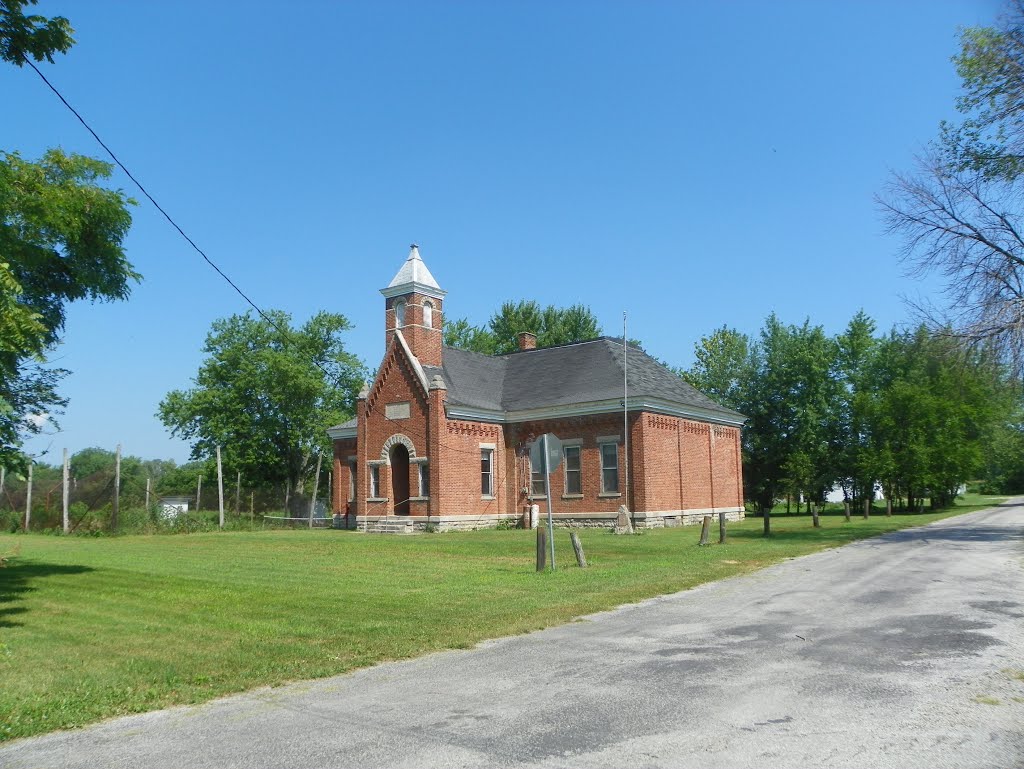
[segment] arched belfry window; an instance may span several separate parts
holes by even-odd
[[[429,328],[433,326],[432,322],[433,306],[431,301],[427,300],[423,304],[423,325]]]
[[[396,321],[396,327],[402,327],[405,325],[406,303],[400,300],[394,305]]]

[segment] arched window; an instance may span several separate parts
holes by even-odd
[[[396,321],[396,327],[403,327],[405,324],[405,319],[406,303],[403,301],[399,301],[394,305]]]
[[[432,327],[432,321],[433,305],[428,299],[423,304],[423,325],[427,327]]]

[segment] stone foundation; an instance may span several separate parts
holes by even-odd
[[[486,515],[418,516],[357,516],[348,526],[362,532],[393,533],[397,534],[424,532],[429,527],[438,532],[495,528],[503,521],[508,521],[517,528],[522,526],[524,516],[508,514]],[[725,513],[727,521],[739,521],[745,519],[744,507],[730,507],[694,510],[636,512],[631,516],[637,529],[649,529],[695,525],[700,525],[704,516],[709,515],[717,520],[718,513]],[[553,525],[562,528],[614,528],[618,512],[594,512],[590,513],[552,513]],[[546,514],[542,511],[538,518],[538,525],[546,525]]]

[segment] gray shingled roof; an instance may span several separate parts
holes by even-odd
[[[603,337],[596,340],[493,357],[455,348],[443,348],[443,367],[423,366],[428,380],[440,373],[448,389],[448,404],[492,411],[516,411],[621,399],[623,390],[623,352],[621,339]],[[715,403],[640,349],[630,346],[628,363],[630,399],[657,399],[682,407],[698,408],[732,421],[744,418],[741,414]]]

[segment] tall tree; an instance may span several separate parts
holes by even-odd
[[[595,339],[601,335],[601,329],[596,317],[588,307],[579,303],[566,308],[561,308],[551,305],[542,308],[537,302],[530,300],[521,300],[517,302],[505,302],[490,319],[487,327],[474,327],[465,319],[445,322],[444,337],[446,345],[488,354],[508,354],[518,349],[518,335],[522,332],[537,334],[537,347],[547,347]]]
[[[751,357],[752,345],[748,336],[734,329],[724,326],[707,336],[703,337],[695,344],[695,364],[688,370],[679,370],[679,374],[694,387],[720,404],[744,413],[748,407],[747,392],[754,363]]]
[[[103,186],[113,168],[106,162],[51,149],[36,163],[22,158],[15,152],[0,152],[0,464],[8,466],[23,464],[19,448],[25,436],[41,429],[44,414],[50,415],[67,403],[55,390],[64,370],[46,367],[43,354],[56,343],[64,326],[66,303],[78,300],[110,300],[126,298],[137,276],[125,256],[122,244],[131,222],[128,206],[133,202],[122,193]],[[53,61],[54,54],[66,52],[73,43],[71,24],[62,17],[49,18],[24,13],[36,0],[0,0],[0,59],[19,66],[32,59]]]
[[[836,481],[842,486],[846,498],[857,499],[872,495],[878,472],[876,457],[870,446],[871,428],[871,404],[874,391],[872,372],[877,346],[874,321],[860,310],[850,321],[843,333],[836,338],[837,350],[835,377],[838,389],[835,411],[830,415],[833,423],[831,452],[835,460]]]
[[[321,311],[300,327],[293,329],[289,314],[271,310],[268,320],[247,314],[214,321],[202,352],[206,355],[191,389],[171,391],[159,405],[158,417],[174,433],[192,442],[192,459],[208,459],[221,444],[226,468],[241,472],[251,483],[266,485],[289,483],[291,488],[300,492],[315,463],[316,453],[330,451],[326,428],[350,418],[353,412],[355,399],[365,380],[366,370],[362,363],[343,348],[342,333],[351,327],[345,316]]]
[[[890,230],[904,238],[903,256],[915,274],[936,273],[946,279],[946,307],[920,306],[934,333],[948,333],[970,345],[987,345],[1020,370],[1024,369],[1024,223],[1020,217],[1024,164],[1024,2],[1015,1],[996,27],[965,29],[961,34],[961,51],[954,59],[965,92],[956,105],[964,117],[959,123],[942,124],[939,138],[930,145],[912,174],[896,175],[880,200]]]

